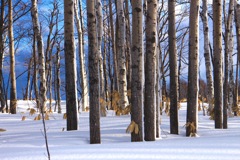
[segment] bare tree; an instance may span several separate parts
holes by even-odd
[[[17,108],[17,96],[16,83],[15,66],[15,56],[14,43],[13,26],[13,13],[12,0],[8,0],[8,30],[9,42],[10,60],[10,78],[11,76],[10,85],[10,113],[12,114],[16,114]]]
[[[81,20],[78,14],[79,14],[79,10],[78,5],[79,2],[81,6],[82,5],[82,1],[75,0],[75,4],[74,7],[76,22],[78,37],[78,50],[80,62],[80,69],[81,79],[82,97],[82,110],[85,111],[88,103],[88,89],[87,78],[87,74],[85,64],[85,59],[83,45],[83,36],[82,25]],[[81,12],[80,13],[81,15]]]
[[[128,91],[131,87],[132,68],[131,67],[132,63],[131,65],[131,49],[130,49],[132,44],[131,31],[131,25],[130,27],[131,23],[130,18],[129,3],[130,3],[129,0],[125,0],[125,14],[124,12],[126,19],[126,24],[125,22],[126,32],[126,41],[125,46],[126,62],[127,78],[127,89]]]
[[[95,0],[88,0],[87,3],[87,16],[88,36],[88,46],[89,66],[89,80],[90,90],[89,94],[90,98],[90,143],[93,144],[97,143],[101,143],[100,130],[100,108],[99,99],[100,95],[99,80],[99,58],[97,40],[96,21]]]
[[[215,101],[214,102],[214,106],[215,128],[222,128],[222,123],[223,117],[222,113],[223,105],[223,90],[222,75],[223,77],[222,68],[222,1],[220,0],[217,0],[213,1],[213,44],[214,64],[214,97]]]
[[[56,89],[57,93],[54,94],[57,94],[57,99],[58,113],[62,113],[61,102],[60,88],[61,84],[60,71],[60,45],[59,43],[57,47],[56,60]]]
[[[118,20],[119,34],[119,38],[117,43],[118,50],[117,48],[118,62],[118,72],[119,84],[118,82],[119,88],[120,102],[120,106],[123,110],[129,103],[128,104],[127,91],[127,80],[126,73],[127,75],[126,65],[125,46],[125,19],[123,7],[123,0],[118,0],[117,3],[117,10]]]
[[[3,63],[4,47],[4,31],[5,33],[4,29],[5,25],[4,27],[5,22],[4,24],[5,14],[5,9],[4,9],[6,4],[5,1],[6,0],[1,0],[1,10],[0,15],[1,13],[0,18],[0,96],[1,106],[0,111],[4,111],[3,110],[5,106],[4,90],[3,83],[4,79],[3,81],[3,72],[2,74]]]
[[[131,90],[131,120],[135,122],[138,126],[139,130],[137,133],[133,132],[132,132],[131,136],[131,140],[134,141],[143,141],[143,137],[142,118],[143,96],[143,28],[142,24],[143,20],[143,14],[142,1],[133,1],[132,4],[132,10],[133,14],[132,21],[133,22],[132,27],[134,28],[132,32],[132,48],[131,46],[132,52],[132,78],[131,83],[132,81]]]
[[[213,111],[213,107],[214,89],[213,84],[212,69],[210,56],[209,39],[209,34],[208,17],[208,2],[207,0],[203,0],[203,4],[202,5],[203,9],[201,13],[201,17],[203,22],[204,40],[204,52],[205,64],[206,70],[207,86],[208,84],[207,91],[208,91],[207,98],[209,106],[208,109],[208,113],[209,113]]]
[[[112,1],[110,0],[109,3],[109,17],[111,32],[111,39],[112,43],[111,41],[112,47],[111,45],[114,59],[114,75],[116,76],[112,77],[111,81],[115,83],[112,83],[113,86],[114,84],[114,89],[117,90],[118,90],[118,73],[117,75],[118,71],[117,59],[117,55],[116,42],[115,34],[113,34],[118,32],[116,30],[114,33],[114,27],[113,14],[114,16],[112,6]]]
[[[77,92],[77,88],[76,79],[77,81],[76,74],[76,56],[74,38],[74,0],[64,0],[64,39],[65,65],[65,76],[66,82],[65,86],[66,90],[66,100],[67,120],[67,130],[77,130],[78,128],[78,117]]]
[[[32,56],[29,60],[28,64],[28,68],[27,71],[28,69],[27,73],[28,71],[27,76],[27,83],[25,91],[24,98],[22,99],[27,100],[29,100],[30,96],[29,97],[30,86],[31,74],[32,70],[33,58]]]
[[[227,17],[227,22],[225,30],[225,40],[224,38],[225,44],[225,62],[224,60],[225,67],[224,65],[225,69],[224,75],[225,74],[224,78],[223,93],[223,98],[224,96],[223,103],[223,128],[227,128],[228,111],[229,105],[229,84],[230,86],[229,79],[229,57],[230,53],[228,53],[234,51],[230,48],[234,47],[230,45],[234,43],[229,42],[232,40],[231,36],[233,19],[234,7],[234,0],[230,0],[229,9]]]
[[[47,88],[46,85],[45,65],[45,58],[43,46],[43,42],[41,33],[39,23],[38,15],[37,2],[36,0],[32,0],[32,17],[34,29],[34,32],[36,36],[37,45],[38,55],[39,72],[40,80],[40,84],[39,99],[39,103],[41,111],[43,111],[46,105],[47,98],[46,95]]]
[[[176,37],[175,20],[175,1],[173,0],[169,0],[168,3],[168,24],[169,28],[168,31],[169,51],[169,55],[170,75],[170,133],[173,134],[179,134],[178,123],[178,98],[179,100],[178,93],[178,76],[177,57]]]
[[[198,95],[198,71],[199,41],[199,0],[195,0],[197,1],[191,1],[190,6],[190,15],[189,22],[190,26],[189,33],[189,56],[188,77],[188,90],[187,109],[187,113],[186,136],[194,136],[197,132],[197,121]]]
[[[240,6],[237,2],[236,0],[235,0],[234,9],[234,13],[235,13],[234,15],[236,31],[237,39],[236,37],[237,41],[237,62],[236,77],[235,92],[234,105],[233,112],[234,110],[234,114],[236,117],[239,112],[238,101],[238,87],[239,85],[238,80],[238,76],[240,60]]]
[[[147,3],[147,18],[145,24],[146,22],[146,52],[145,73],[145,85],[144,106],[144,137],[145,141],[155,141],[156,135],[156,98],[155,94],[156,74],[156,60],[157,38],[157,29],[156,31],[157,23],[157,17],[158,1],[156,0],[148,0]]]
[[[99,69],[100,73],[99,71],[100,77],[100,95],[102,99],[104,96],[104,77],[103,62],[102,49],[102,45],[103,29],[103,20],[102,9],[102,5],[101,0],[96,0],[96,8],[97,24],[97,33],[98,45],[99,61]]]

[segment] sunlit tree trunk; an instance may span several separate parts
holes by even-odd
[[[87,74],[85,64],[85,59],[83,45],[83,34],[81,20],[78,15],[79,11],[78,4],[79,2],[81,6],[82,1],[80,0],[80,2],[77,0],[75,0],[75,4],[74,6],[76,22],[78,37],[78,51],[80,63],[80,69],[81,79],[82,97],[82,110],[85,111],[88,104],[88,91]]]
[[[117,9],[118,21],[119,35],[117,44],[118,50],[117,48],[118,62],[118,74],[119,82],[118,81],[119,88],[120,102],[120,106],[123,110],[128,104],[127,91],[127,80],[126,73],[127,75],[126,65],[125,46],[125,19],[123,7],[123,0],[118,0],[117,3]]]
[[[97,40],[97,31],[96,18],[95,4],[95,0],[88,0],[87,3],[87,16],[88,36],[88,47],[89,67],[89,72],[90,98],[90,143],[92,144],[101,143],[100,130],[100,108],[99,99],[100,95],[99,80],[99,58]]]
[[[9,43],[10,61],[10,113],[12,114],[16,114],[17,108],[17,97],[16,82],[15,65],[15,56],[14,43],[13,26],[13,11],[12,0],[8,0],[8,29]]]
[[[207,98],[209,106],[208,109],[208,113],[212,112],[214,108],[213,104],[214,92],[213,80],[212,73],[212,69],[210,56],[209,39],[209,34],[208,17],[208,2],[207,0],[203,0],[202,8],[203,6],[203,8],[201,16],[203,23],[204,41],[204,52],[205,64],[206,70],[207,88]]]
[[[143,14],[142,1],[132,1],[132,9],[133,13],[132,22],[132,27],[134,28],[132,32],[132,48],[131,46],[132,52],[132,74],[131,97],[131,120],[135,122],[138,126],[139,130],[139,133],[132,132],[131,136],[131,140],[134,141],[143,141],[143,137],[142,118],[143,98],[143,24],[142,26],[143,18]]]
[[[190,15],[189,22],[190,26],[189,31],[189,56],[188,77],[188,89],[187,110],[187,115],[186,132],[186,136],[194,136],[197,132],[197,126],[198,120],[197,116],[198,106],[198,74],[199,44],[199,8],[200,8],[199,4],[199,0],[195,0],[197,1],[191,1],[190,6]]]
[[[144,137],[145,141],[155,141],[156,135],[156,95],[155,91],[156,77],[156,59],[157,39],[157,32],[156,28],[157,24],[157,17],[158,1],[156,0],[148,0],[147,3],[147,8],[146,29],[146,60],[144,68],[145,68],[145,80],[144,111]]]
[[[40,78],[40,85],[39,96],[39,100],[40,110],[44,110],[44,109],[46,106],[46,99],[47,101],[46,93],[47,89],[46,84],[45,67],[45,57],[43,47],[43,42],[41,33],[39,23],[38,15],[37,2],[36,0],[32,0],[32,17],[35,35],[36,35],[37,46],[38,54],[39,74]]]
[[[175,20],[175,1],[173,0],[169,0],[168,3],[168,23],[169,29],[168,27],[168,32],[169,38],[168,36],[169,42],[169,55],[170,75],[170,133],[173,134],[179,134],[178,123],[178,98],[179,100],[178,93],[178,76],[177,57],[176,37]]]
[[[64,43],[65,63],[65,76],[66,82],[65,86],[66,90],[66,101],[67,121],[67,130],[77,130],[78,128],[78,111],[77,94],[77,90],[76,63],[76,55],[75,51],[74,34],[74,0],[64,0]]]
[[[223,112],[222,114],[223,108],[223,88],[222,75],[223,77],[222,68],[222,1],[220,0],[216,0],[214,1],[213,2],[213,44],[214,64],[214,100],[215,98],[214,105],[214,112],[215,124],[215,128],[222,128],[223,126]]]

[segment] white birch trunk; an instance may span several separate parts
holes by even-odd
[[[126,72],[127,74],[126,67],[125,48],[125,19],[123,7],[123,0],[118,0],[117,3],[117,13],[118,17],[119,35],[119,39],[117,44],[118,50],[117,49],[118,53],[118,72],[119,80],[118,85],[119,85],[120,103],[120,107],[123,109],[129,104],[127,96],[127,83]]]
[[[204,51],[205,65],[206,69],[207,87],[208,92],[207,97],[209,106],[208,111],[209,114],[212,110],[213,112],[214,105],[213,107],[214,90],[213,84],[212,69],[210,56],[209,39],[209,34],[208,17],[208,9],[207,4],[208,6],[207,0],[203,0],[203,4],[202,17],[201,15],[203,23],[204,39]]]
[[[40,109],[42,110],[45,108],[46,104],[47,97],[46,96],[47,87],[46,86],[45,68],[45,57],[43,47],[43,42],[41,33],[39,24],[38,13],[37,4],[37,0],[32,0],[32,15],[34,30],[36,37],[37,42],[38,58],[39,67],[40,83],[39,100]]]
[[[80,62],[80,66],[81,66],[80,70],[82,81],[81,79],[82,96],[82,111],[86,111],[86,107],[88,106],[89,97],[88,99],[88,91],[87,74],[85,64],[85,58],[83,48],[83,36],[82,30],[81,21],[78,14],[79,12],[78,4],[79,2],[78,0],[75,0],[75,4],[74,7],[76,22],[78,37],[78,44],[79,50],[78,48]],[[81,0],[80,0],[80,3],[82,3]]]

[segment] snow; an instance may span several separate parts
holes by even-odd
[[[135,160],[148,160],[152,159],[161,160],[240,160],[240,117],[229,118],[228,129],[214,129],[214,121],[210,120],[208,116],[203,116],[201,111],[199,112],[198,137],[185,137],[186,104],[182,104],[183,107],[179,110],[179,123],[180,135],[173,135],[169,134],[169,117],[164,114],[161,117],[161,137],[154,142],[130,142],[130,134],[127,134],[125,131],[130,122],[130,115],[122,116],[115,116],[112,111],[108,111],[108,117],[101,117],[101,144],[89,144],[89,112],[83,112],[79,114],[79,131],[66,131],[66,120],[63,119],[63,114],[54,113],[50,115],[50,120],[46,122],[48,141],[51,156],[51,160]],[[43,133],[43,128],[42,121],[33,121],[37,114],[30,116],[27,108],[35,106],[32,101],[18,101],[18,114],[14,115],[8,114],[0,114],[0,128],[7,130],[4,132],[0,132],[0,160],[47,160],[47,155]],[[27,116],[26,120],[22,122],[22,116]]]

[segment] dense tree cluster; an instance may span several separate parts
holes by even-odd
[[[170,0],[146,0],[142,1],[114,0],[63,0],[38,1],[14,0],[0,0],[0,100],[1,104],[0,111],[16,114],[17,99],[21,97],[25,100],[35,100],[38,108],[43,112],[47,110],[62,113],[60,102],[66,98],[67,130],[78,130],[78,111],[90,111],[90,143],[101,143],[100,122],[100,116],[106,116],[106,110],[113,109],[117,115],[131,114],[131,121],[128,127],[127,131],[131,132],[132,141],[154,141],[159,135],[159,118],[164,109],[170,115],[170,134],[179,134],[178,110],[181,102],[187,101],[186,136],[195,136],[197,132],[197,115],[200,102],[208,103],[207,114],[215,120],[215,128],[227,128],[227,121],[228,117],[239,115],[239,106],[238,101],[239,87],[238,83],[240,58],[240,4],[235,0],[222,1],[216,0],[210,4],[207,0],[199,0],[187,2],[181,2]],[[50,105],[46,105],[46,100],[50,100]],[[55,106],[52,105],[52,100],[56,101]],[[22,87],[21,93],[18,86]],[[23,85],[22,79],[26,80]],[[10,104],[6,103],[9,98]]]

